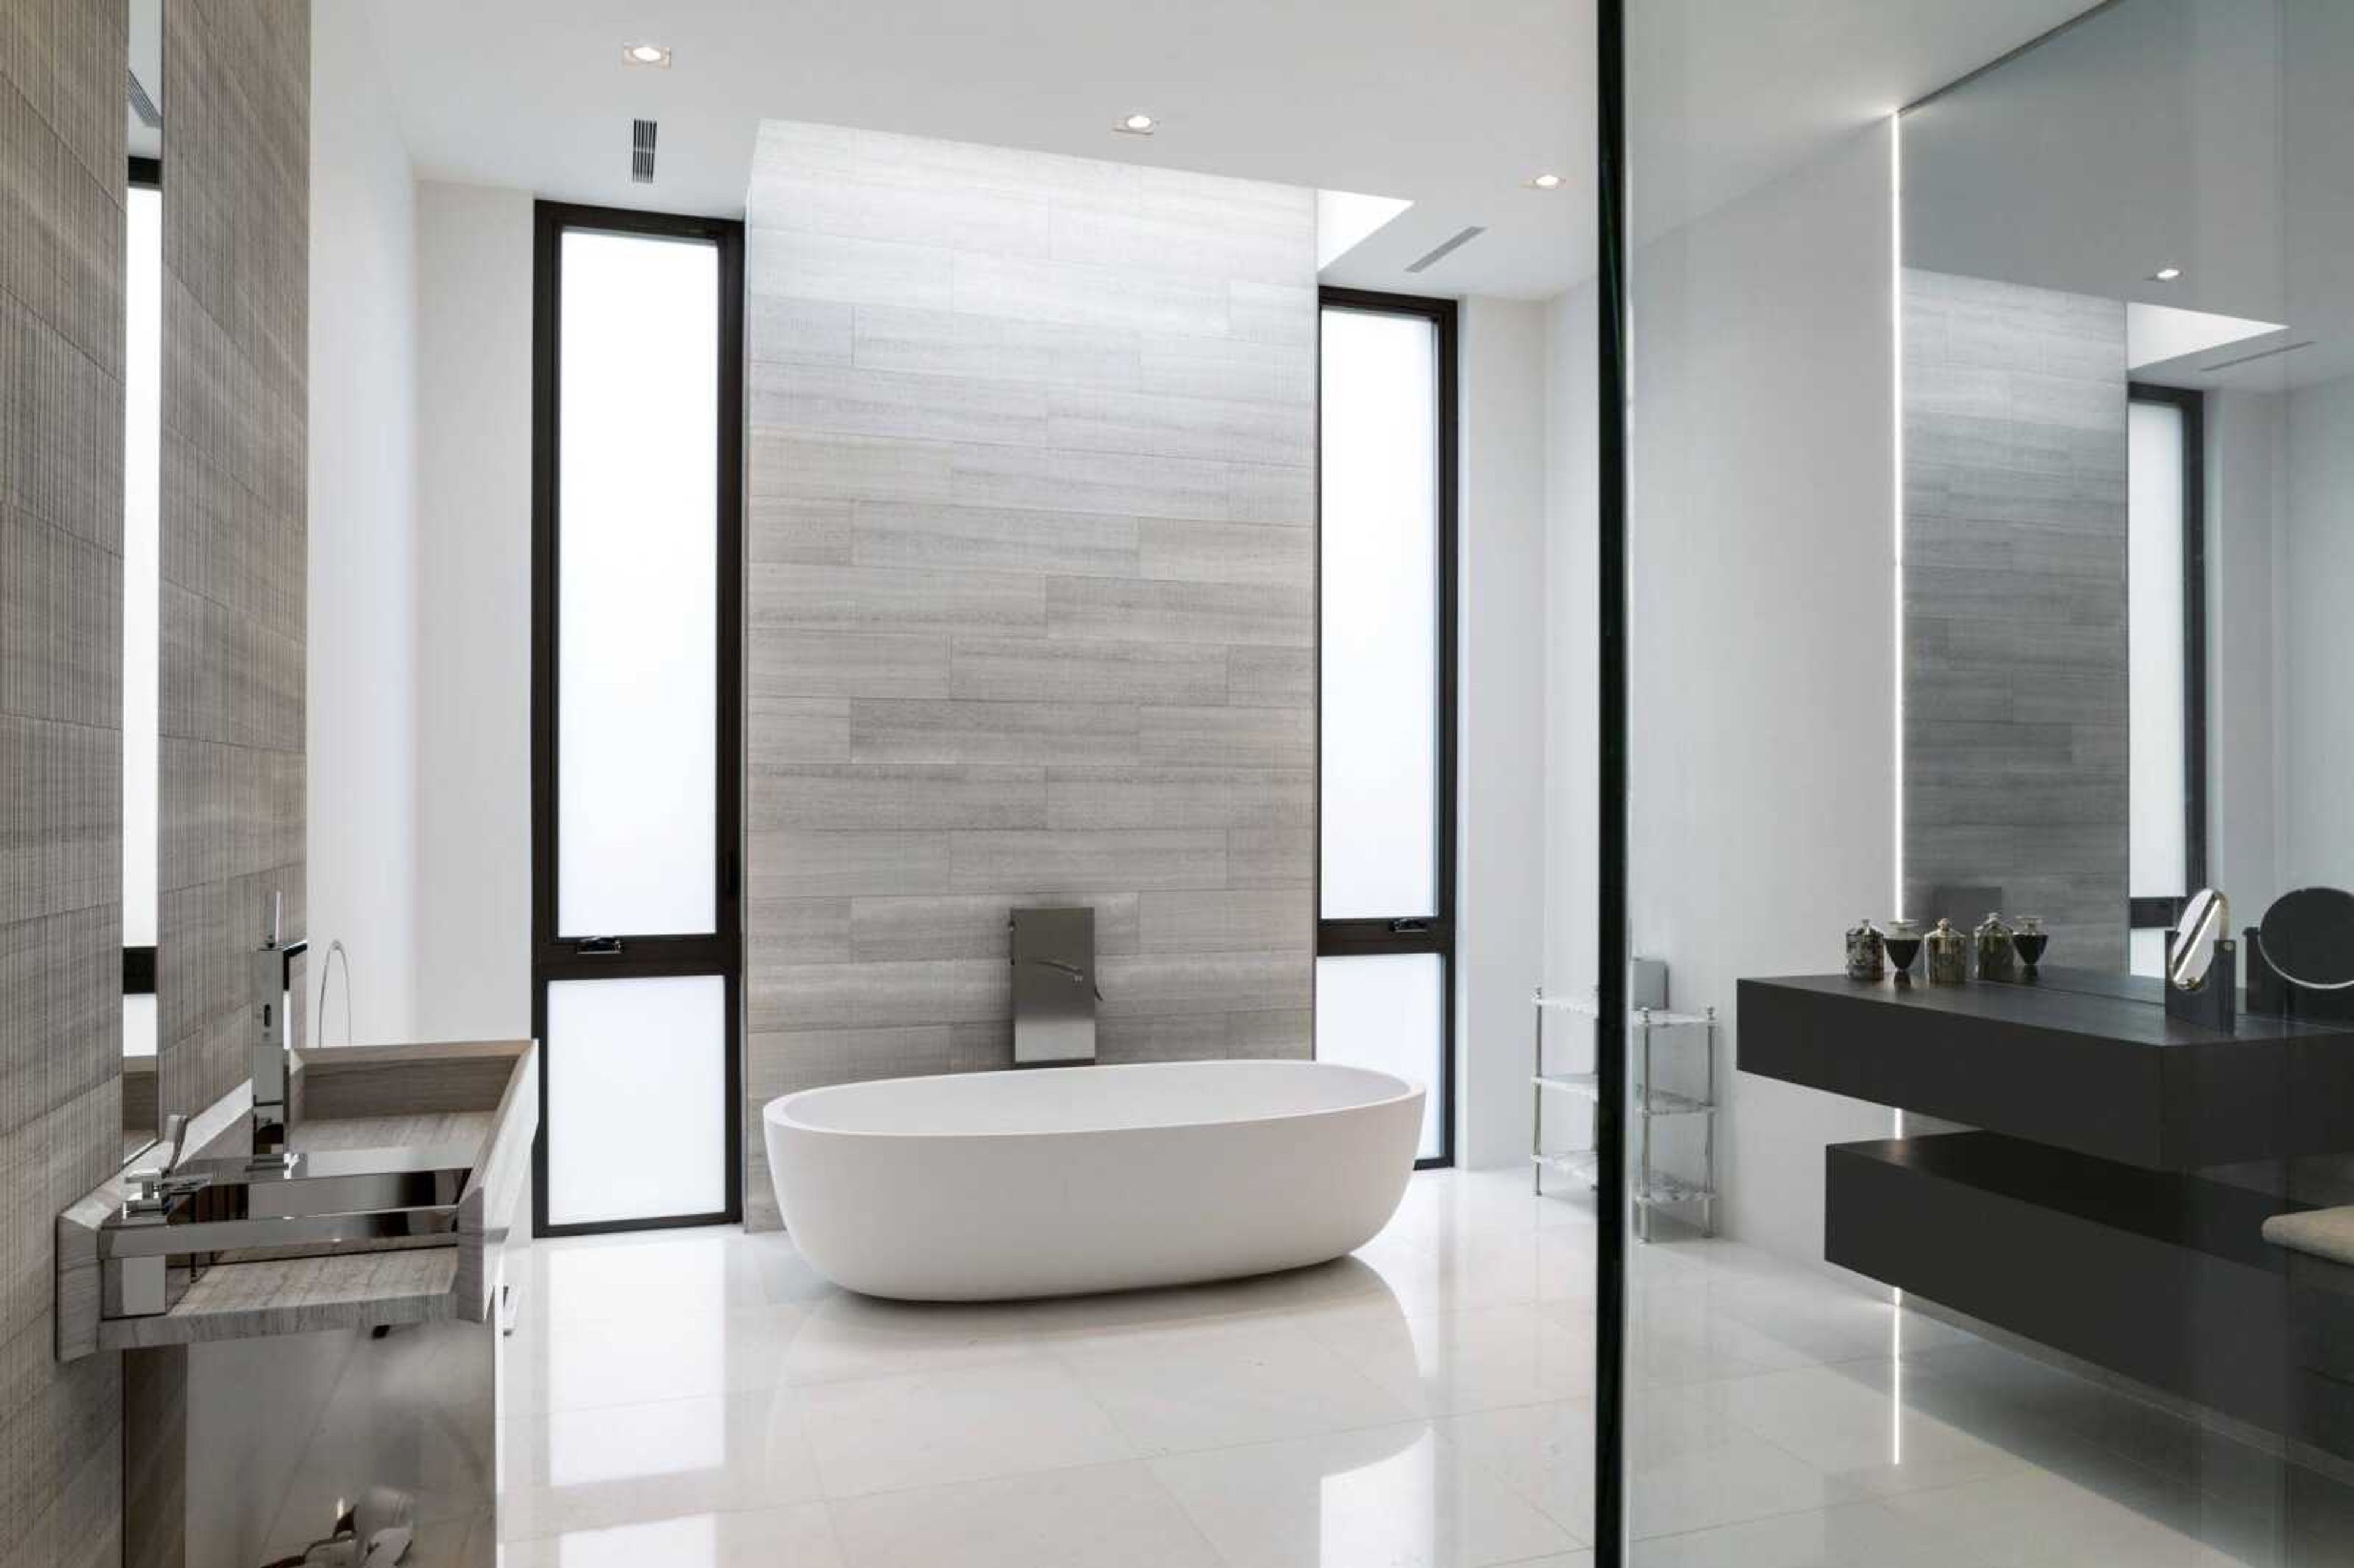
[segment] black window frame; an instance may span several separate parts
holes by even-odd
[[[533,881],[532,1017],[539,1051],[540,1123],[534,1148],[534,1234],[542,1238],[740,1223],[743,1213],[744,1086],[742,673],[744,450],[744,226],[741,220],[544,201],[535,203],[534,312],[532,714]],[[564,936],[557,920],[557,784],[561,241],[573,229],[711,243],[718,260],[717,515],[715,892],[714,931],[704,935],[605,933]],[[724,980],[725,1202],[709,1213],[552,1224],[548,1220],[548,986],[555,980],[715,976]]]
[[[1428,914],[1328,920],[1321,907],[1322,606],[1324,530],[1321,444],[1319,440],[1315,602],[1318,694],[1317,730],[1318,847],[1316,860],[1317,958],[1432,953],[1440,960],[1441,995],[1438,1082],[1431,1086],[1438,1103],[1439,1153],[1416,1159],[1416,1170],[1449,1168],[1456,1164],[1456,1074],[1457,919],[1458,594],[1459,482],[1458,304],[1453,299],[1326,286],[1319,289],[1317,354],[1320,409],[1323,396],[1322,317],[1327,309],[1394,315],[1431,322],[1436,333],[1437,505],[1437,736],[1436,910]]]
[[[2127,402],[2173,407],[2180,413],[2182,438],[2181,479],[2182,502],[2185,835],[2185,889],[2177,896],[2128,896],[2129,928],[2136,930],[2172,928],[2189,895],[2208,885],[2207,739],[2208,626],[2204,474],[2204,391],[2128,381]]]
[[[122,949],[122,988],[125,995],[153,995],[155,991],[156,946],[125,946]],[[126,186],[162,191],[163,171],[161,159],[133,154],[126,159]]]

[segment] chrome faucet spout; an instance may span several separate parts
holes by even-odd
[[[305,940],[281,942],[282,895],[273,890],[264,899],[262,939],[250,955],[252,1044],[250,1056],[252,1151],[256,1158],[284,1156],[292,1123],[290,1038],[285,1016],[293,959],[308,948]]]

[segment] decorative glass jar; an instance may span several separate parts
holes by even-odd
[[[2013,934],[1997,913],[1990,912],[1974,932],[1978,978],[1988,981],[2009,982],[2017,980],[2017,962]]]
[[[1846,975],[1851,981],[1878,981],[1884,977],[1884,944],[1882,933],[1867,916],[1846,933]]]
[[[1886,929],[1883,944],[1887,959],[1893,969],[1896,983],[1903,985],[1910,984],[1913,979],[1912,969],[1923,948],[1923,932],[1915,922],[1902,918],[1891,920]]]
[[[2020,962],[2022,978],[2033,978],[2037,972],[2037,967],[2047,948],[2050,938],[2043,918],[2032,916],[2017,916],[2017,926],[2013,933],[2013,948]]]
[[[1968,979],[1969,938],[1951,925],[1950,919],[1941,917],[1925,940],[1927,955],[1927,975],[1931,984],[1961,985]]]

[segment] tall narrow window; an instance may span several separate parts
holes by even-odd
[[[2204,699],[2205,619],[2200,393],[2136,383],[2128,404],[2128,638],[2129,883],[2132,969],[2145,975],[2163,972],[2162,935],[2179,913],[2180,902],[2206,882]]]
[[[537,1227],[555,1234],[730,1220],[740,1214],[739,613],[742,244],[740,224],[541,203],[537,221],[535,636],[535,1024],[543,1045]]]
[[[152,1102],[157,1025],[154,978],[158,917],[158,819],[160,575],[159,495],[162,358],[162,172],[159,159],[130,157],[125,206],[122,682],[122,942],[124,948],[123,1054],[143,1060],[128,1069],[127,1092]],[[136,1134],[125,1144],[143,1142],[154,1127],[152,1115],[127,1128]]]
[[[1455,482],[1455,307],[1452,302],[1327,289],[1322,304],[1320,565],[1320,814],[1317,1055],[1385,1069],[1429,1086],[1419,1159],[1426,1166],[1451,1162],[1454,867],[1453,693]]]

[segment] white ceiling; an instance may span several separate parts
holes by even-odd
[[[1540,298],[1593,271],[1592,0],[807,0],[800,5],[737,0],[318,0],[366,6],[415,164],[421,176],[523,187],[554,198],[705,213],[740,212],[757,122],[787,117],[1410,198],[1416,207],[1335,264],[1327,279],[1357,286]],[[1694,216],[1803,161],[1830,140],[2023,41],[2083,6],[2069,0],[1637,0],[1629,52],[1638,213],[1649,230]],[[659,179],[650,187],[627,179],[630,120],[660,122]],[[1489,231],[1417,277],[1403,267],[1469,224]],[[626,66],[621,46],[644,38],[674,49],[669,71]],[[1163,119],[1151,139],[1113,134],[1112,121],[1138,109]],[[1566,176],[1550,194],[1524,183],[1547,169]]]
[[[2274,388],[2311,385],[2354,370],[2354,171],[2345,155],[2354,138],[2354,5],[2334,0],[2127,0],[1907,118],[1904,134],[1905,254],[1910,264],[2081,293],[2285,323],[2284,329],[2136,371],[2139,377],[2184,386]],[[2277,357],[2246,360],[2245,355],[2294,344],[2305,345]],[[2152,277],[2161,266],[2183,270],[2171,283]]]

